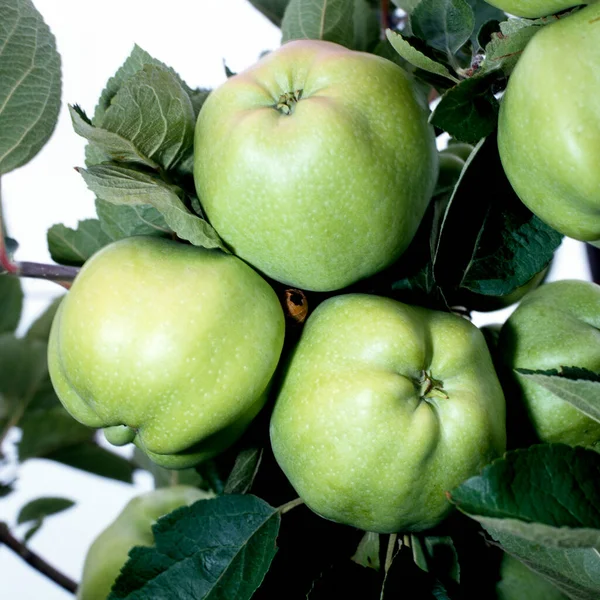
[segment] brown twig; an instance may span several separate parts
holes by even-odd
[[[390,21],[389,16],[390,12],[389,9],[389,0],[381,0],[380,7],[380,22],[382,37],[382,39],[385,39],[385,33],[388,28],[390,28]]]
[[[0,522],[0,543],[4,544],[28,564],[66,590],[75,594],[77,589],[77,583],[50,565],[41,557],[27,548],[24,544],[14,537],[5,523]]]

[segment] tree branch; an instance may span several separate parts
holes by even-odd
[[[75,594],[77,589],[77,583],[51,566],[41,557],[27,548],[24,544],[14,537],[5,523],[0,522],[0,543],[3,543],[28,564],[35,569],[69,592]]]

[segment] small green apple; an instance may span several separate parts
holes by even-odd
[[[578,5],[590,3],[592,0],[587,1],[583,0],[486,0],[487,3],[500,9],[514,16],[532,18],[547,16]]]
[[[122,568],[127,561],[129,551],[135,546],[151,546],[155,543],[151,527],[159,518],[182,506],[188,505],[202,499],[210,498],[215,495],[189,486],[174,486],[156,490],[139,496],[131,500],[113,523],[109,526],[94,540],[86,555],[81,582],[77,591],[77,600],[106,600]]]
[[[520,198],[540,219],[567,236],[596,244],[600,243],[600,119],[600,78],[596,75],[600,70],[600,3],[596,3],[541,29],[527,45],[511,76],[501,104],[498,131],[498,143],[501,160],[508,179]]]
[[[261,59],[256,65],[232,78],[210,94],[199,115],[195,136],[194,178],[201,203],[213,226],[236,254],[273,279],[300,289],[323,291],[336,290],[374,274],[391,264],[402,254],[414,236],[432,194],[437,179],[437,155],[433,129],[428,123],[428,106],[402,68],[379,56],[349,50],[331,42],[303,40],[290,42]]]
[[[543,285],[526,296],[502,327],[499,342],[499,348],[503,361],[509,369],[553,370],[563,366],[584,368],[600,374],[600,286],[587,281],[565,280]],[[593,445],[600,441],[600,424],[585,415],[569,403],[556,396],[543,387],[520,374],[514,373],[517,389],[538,439],[545,442],[561,442],[573,445]]]
[[[467,320],[454,315],[403,304],[391,299],[359,294],[332,297],[321,304],[309,318],[286,371],[270,423],[271,441],[276,460],[302,499],[313,511],[331,520],[379,533],[427,530],[442,520],[451,509],[444,493],[474,474],[505,450],[505,400],[482,333]]]
[[[75,419],[91,427],[105,428],[107,439],[116,445],[134,441],[155,463],[168,468],[187,468],[222,451],[240,436],[265,403],[267,389],[278,362],[284,339],[284,314],[275,292],[257,273],[235,256],[156,238],[132,237],[113,243],[94,255],[83,267],[56,314],[50,336],[48,357],[50,376],[60,400]]]
[[[501,579],[496,586],[496,596],[497,600],[522,600],[525,598],[528,600],[569,600],[566,596],[546,579],[542,576],[533,571],[520,561],[505,553],[502,559],[500,570]]]

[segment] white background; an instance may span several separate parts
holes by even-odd
[[[105,83],[127,57],[135,43],[176,70],[192,86],[213,87],[224,81],[223,59],[234,72],[252,64],[263,50],[275,48],[280,40],[279,30],[273,26],[245,0],[171,0],[164,2],[141,0],[35,0],[35,4],[56,36],[63,63],[63,104],[57,129],[50,141],[32,162],[3,178],[2,187],[6,219],[10,234],[21,243],[16,259],[47,262],[46,231],[52,224],[61,223],[74,227],[79,219],[94,217],[93,197],[72,167],[83,165],[84,141],[72,131],[66,105],[78,103],[91,115]],[[28,501],[41,496],[62,496],[76,501],[75,507],[49,520],[31,542],[31,548],[75,580],[79,580],[86,551],[95,536],[113,520],[128,500],[137,493],[151,489],[152,481],[147,473],[138,473],[133,486],[97,477],[47,461],[31,460],[20,469],[16,492],[0,501],[0,519],[14,526],[19,509]],[[0,597],[4,600],[65,600],[73,597],[30,568],[7,549],[0,546]],[[589,278],[582,244],[567,239],[555,261],[550,279]],[[26,304],[20,330],[24,331],[29,324],[61,289],[53,283],[25,280]],[[503,321],[511,310],[474,316],[477,324]]]

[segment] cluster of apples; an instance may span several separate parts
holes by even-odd
[[[298,289],[333,292],[378,272],[398,259],[411,241],[424,214],[437,179],[438,155],[427,108],[400,67],[385,59],[324,42],[300,41],[287,44],[212,92],[201,110],[196,129],[194,178],[203,210],[232,253],[198,248],[163,239],[134,237],[107,246],[85,264],[55,317],[49,347],[50,376],[61,401],[73,416],[90,427],[104,428],[107,439],[116,445],[133,442],[158,464],[170,468],[187,468],[218,454],[239,438],[273,393],[275,403],[271,421],[271,443],[277,461],[307,505],[326,518],[376,532],[419,531],[436,525],[450,510],[444,494],[506,450],[505,399],[482,333],[463,317],[406,305],[384,297],[341,293],[326,300],[312,313],[289,360],[282,368],[281,384],[271,389],[284,344],[285,318],[279,299],[263,276]],[[547,292],[516,327],[525,332],[549,303],[575,320],[595,323],[585,335],[598,337],[599,315],[581,317],[577,303],[557,303],[557,294]],[[600,306],[600,288],[583,283],[587,305]],[[600,355],[580,366],[600,371]],[[506,131],[512,136],[509,108],[505,110]],[[577,282],[567,282],[572,300]],[[600,435],[597,424],[589,439]]]

